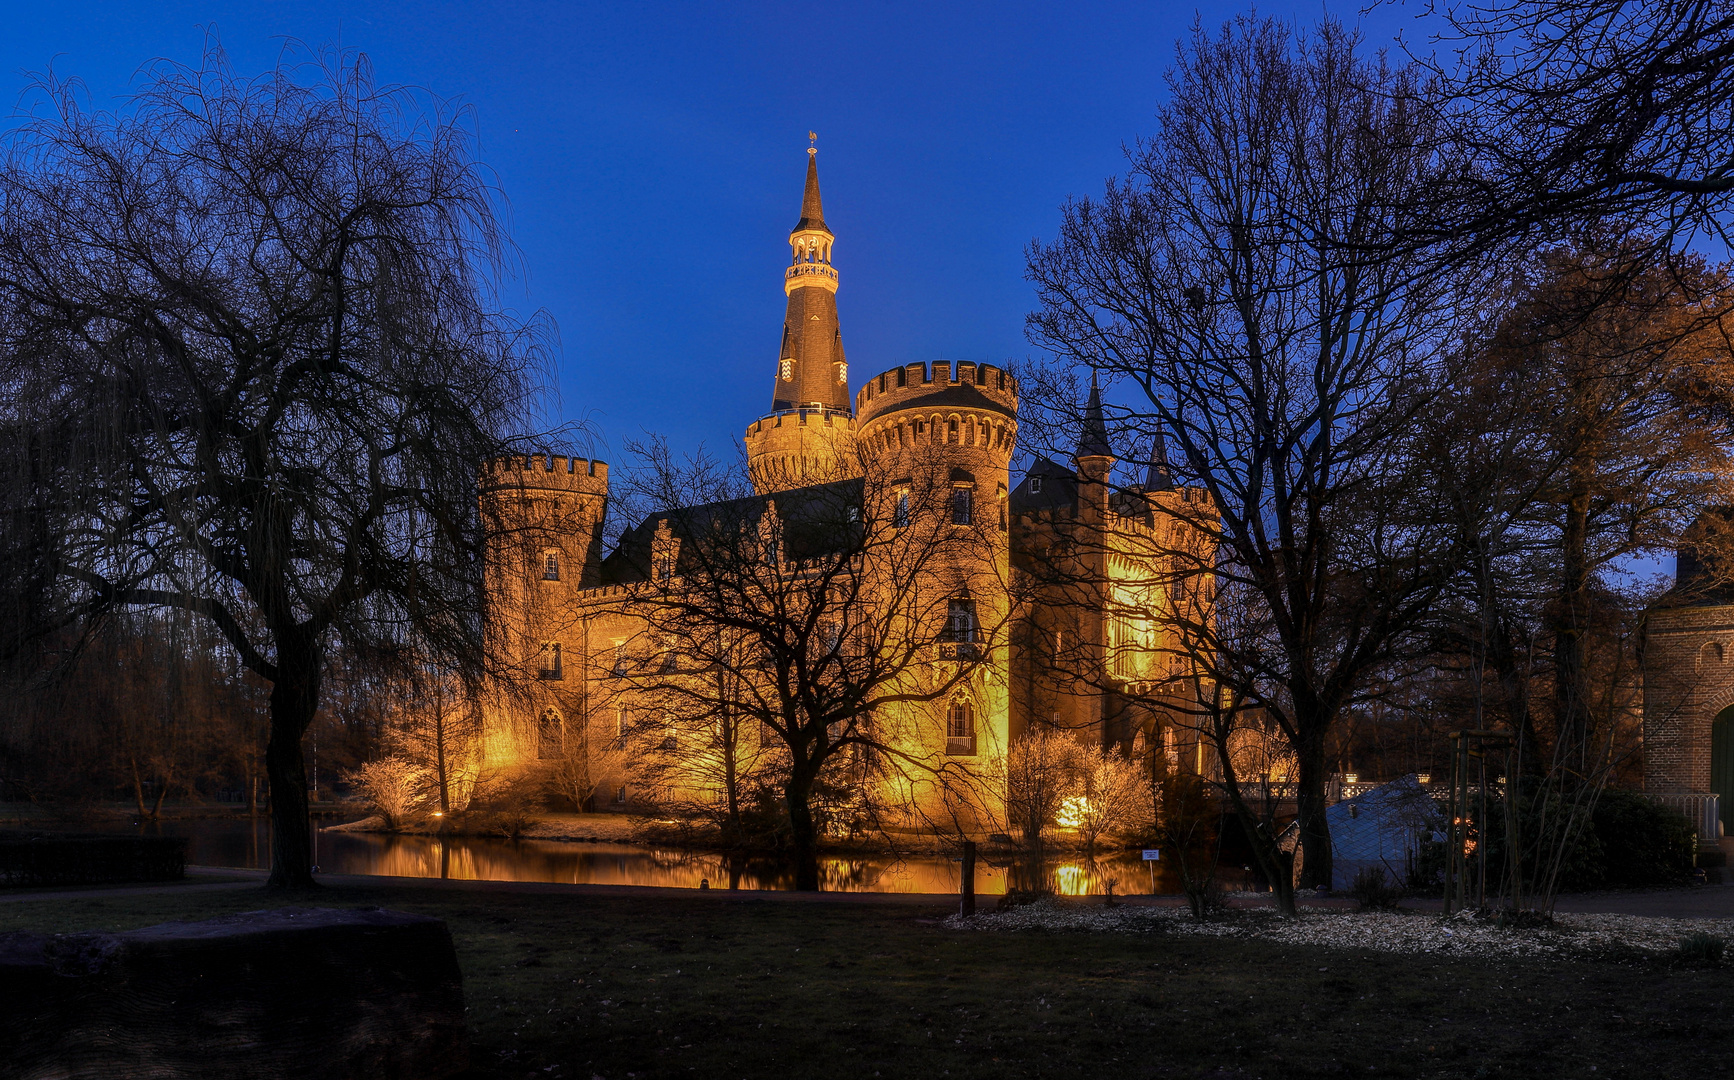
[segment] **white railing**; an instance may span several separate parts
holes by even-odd
[[[1650,793],[1649,797],[1661,805],[1683,815],[1697,831],[1700,847],[1714,848],[1720,835],[1720,818],[1719,795],[1700,793]]]

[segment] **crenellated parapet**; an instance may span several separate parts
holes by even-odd
[[[484,466],[481,477],[485,489],[494,489],[514,487],[563,491],[589,495],[606,496],[608,492],[608,465],[605,461],[538,453],[527,455],[515,454],[493,460]]]
[[[867,453],[892,453],[933,445],[976,449],[1008,463],[1016,441],[1017,383],[1013,376],[995,365],[940,361],[930,364],[914,363],[891,369],[868,381],[857,395],[857,441]]]
[[[863,426],[875,418],[906,409],[952,404],[998,411],[1009,417],[1015,417],[1018,403],[1016,377],[998,366],[967,361],[936,361],[931,364],[913,363],[890,369],[867,381],[855,396],[856,414]]]

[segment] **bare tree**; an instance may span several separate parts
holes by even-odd
[[[1734,191],[1734,7],[1722,0],[1654,0],[1639,5],[1610,0],[1500,0],[1485,4],[1440,6],[1449,29],[1435,39],[1447,55],[1427,60],[1435,81],[1432,90],[1449,139],[1472,166],[1439,174],[1432,217],[1415,223],[1430,240],[1445,239],[1453,251],[1495,248],[1516,238],[1554,242],[1571,226],[1619,218],[1644,229],[1651,248],[1664,253],[1703,229],[1727,238],[1725,216]]]
[[[481,770],[482,717],[477,697],[459,675],[443,668],[425,663],[411,665],[408,677],[399,681],[394,700],[396,718],[387,740],[387,750],[422,770],[427,779],[432,803],[442,815],[464,810],[468,805]]]
[[[0,378],[6,419],[33,449],[29,486],[7,493],[51,539],[55,609],[45,616],[73,622],[117,606],[173,606],[209,619],[249,668],[272,685],[266,764],[275,826],[270,885],[312,886],[302,737],[316,714],[331,644],[377,642],[388,650],[411,639],[455,666],[481,663],[477,465],[501,452],[503,434],[522,425],[540,337],[494,309],[493,277],[505,251],[493,193],[476,164],[466,115],[374,82],[365,57],[331,52],[245,80],[213,45],[198,68],[157,62],[122,112],[88,112],[68,81],[39,77],[40,115],[9,133],[0,184]]]
[[[828,785],[914,813],[972,813],[980,791],[972,761],[1004,752],[972,728],[955,756],[940,704],[975,686],[987,660],[1003,648],[1005,577],[1001,524],[984,513],[959,516],[950,475],[884,477],[868,462],[868,476],[761,496],[753,494],[744,468],[730,469],[702,456],[681,463],[655,441],[637,448],[643,463],[622,492],[634,505],[656,509],[623,537],[613,557],[635,568],[623,609],[640,627],[618,667],[621,690],[645,702],[668,738],[703,753],[721,718],[769,743],[787,818],[798,889],[819,888],[817,850],[823,824],[814,813]]]
[[[1329,884],[1331,855],[1325,820],[1326,742],[1334,723],[1460,569],[1465,545],[1431,507],[1428,473],[1414,447],[1418,426],[1460,352],[1461,276],[1420,273],[1429,261],[1391,243],[1429,212],[1421,198],[1440,163],[1435,124],[1421,101],[1420,73],[1364,59],[1348,31],[1330,22],[1305,39],[1278,22],[1240,19],[1213,36],[1200,30],[1182,51],[1156,136],[1137,145],[1129,177],[1111,182],[1103,198],[1068,204],[1057,240],[1030,246],[1027,269],[1043,305],[1028,321],[1032,340],[1131,389],[1136,404],[1109,402],[1111,424],[1143,446],[1161,437],[1174,452],[1175,481],[1202,489],[1206,497],[1175,512],[1215,543],[1192,549],[1155,536],[1147,543],[1150,562],[1198,588],[1242,589],[1266,611],[1264,635],[1226,637],[1204,620],[1184,626],[1188,657],[1224,689],[1278,726],[1297,754],[1299,825],[1307,884]]]

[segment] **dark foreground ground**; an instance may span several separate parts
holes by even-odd
[[[1174,936],[960,933],[933,923],[946,910],[917,903],[791,902],[684,895],[523,893],[344,884],[298,904],[384,906],[442,917],[451,925],[466,980],[477,1078],[820,1077],[1541,1077],[1711,1077],[1734,1073],[1734,972],[1652,960],[1465,962]],[[0,904],[0,929],[122,929],[289,903],[248,886],[70,897]]]

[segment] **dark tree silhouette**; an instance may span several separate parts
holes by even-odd
[[[1395,242],[1431,211],[1422,200],[1438,167],[1437,133],[1415,72],[1364,59],[1348,31],[1330,21],[1304,40],[1278,22],[1242,19],[1213,36],[1200,30],[1181,53],[1155,136],[1137,146],[1128,178],[1111,181],[1103,198],[1070,203],[1055,241],[1031,245],[1027,265],[1042,305],[1028,320],[1032,340],[1131,389],[1135,403],[1108,408],[1124,446],[1167,441],[1178,483],[1200,488],[1206,496],[1175,511],[1212,544],[1169,546],[1155,536],[1150,554],[1178,580],[1208,581],[1262,608],[1257,636],[1202,617],[1183,628],[1193,662],[1283,733],[1297,754],[1299,823],[1306,883],[1329,884],[1332,860],[1326,824],[1327,737],[1340,716],[1459,570],[1466,547],[1427,497],[1431,471],[1417,445],[1440,387],[1449,385],[1464,296],[1462,275],[1420,272],[1426,261]],[[1076,400],[1061,389],[1042,396],[1051,401]]]
[[[542,337],[496,311],[494,285],[506,250],[493,193],[476,163],[465,113],[374,82],[365,56],[331,52],[243,79],[214,45],[197,68],[158,62],[121,112],[87,111],[70,81],[38,77],[39,116],[8,133],[0,185],[0,363],[5,419],[24,460],[7,489],[9,520],[29,523],[46,554],[19,567],[34,624],[70,626],[123,606],[168,606],[199,614],[219,630],[247,666],[271,684],[267,769],[275,828],[270,885],[311,886],[302,737],[314,717],[333,644],[392,646],[410,642],[458,667],[481,664],[478,469],[524,421]]]

